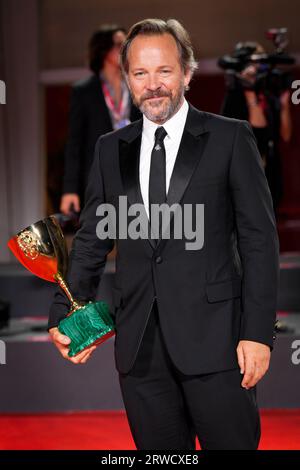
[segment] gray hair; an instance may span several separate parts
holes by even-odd
[[[121,66],[126,75],[128,72],[129,67],[128,60],[128,50],[134,38],[139,35],[147,36],[168,34],[172,35],[176,42],[179,53],[181,66],[185,73],[189,70],[192,76],[198,66],[195,60],[191,41],[188,33],[178,20],[174,19],[169,19],[165,21],[161,19],[145,19],[133,25],[129,31],[121,49],[120,56]]]

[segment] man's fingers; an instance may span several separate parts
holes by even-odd
[[[246,365],[246,369],[244,377],[242,382],[242,386],[248,389],[249,388],[254,386],[258,383],[268,370],[269,362],[268,360],[259,361],[254,359],[255,358],[253,358],[249,359],[248,363],[250,364]]]
[[[237,350],[237,354],[238,362],[240,369],[240,373],[243,374],[244,374],[244,353],[242,348],[240,347],[238,347]]]
[[[89,359],[92,354],[93,350],[90,350],[86,356],[84,356],[86,357],[79,362],[82,364],[86,363],[88,359]]]
[[[83,350],[85,351],[82,351],[74,356],[70,358],[71,361],[76,364],[80,363],[82,359],[83,359],[87,356],[89,352],[88,350]]]
[[[85,363],[88,359],[92,353],[96,348],[96,346],[92,346],[79,353],[75,356],[71,358],[72,362],[76,364]]]
[[[82,362],[85,363],[96,349],[98,347],[94,346],[91,346],[91,347],[88,354],[83,360]]]
[[[62,345],[69,345],[71,341],[71,339],[67,336],[62,334],[58,331],[56,331],[53,336],[53,340],[58,343]]]
[[[245,371],[244,376],[242,382],[242,387],[249,388],[249,382],[251,382],[254,376],[255,372],[255,363],[252,357],[249,357],[249,355],[246,355],[245,360]]]
[[[92,353],[90,352],[85,356],[86,357],[79,362],[81,364],[85,364],[90,357]]]
[[[64,358],[74,363],[74,364],[78,364],[85,363],[89,358],[92,353],[96,348],[96,345],[92,345],[82,351],[75,356],[70,357],[68,354],[69,352],[69,346],[72,340],[68,336],[64,335],[59,332],[58,328],[54,328],[49,331],[50,335],[53,342],[60,353]]]
[[[79,362],[82,363],[82,364],[87,362],[87,361],[90,357],[96,348],[96,346],[92,346],[89,350],[87,355]]]
[[[51,338],[56,347],[64,358],[68,358],[69,345],[71,341],[69,337],[63,335],[56,329],[51,334]]]
[[[249,388],[249,384],[252,379],[254,375],[254,369],[252,369],[247,372],[249,373],[245,373],[241,384],[242,386],[243,387],[247,389]]]
[[[58,346],[59,351],[61,354],[65,359],[69,359],[68,352],[69,352],[69,348],[60,346],[59,348]]]
[[[250,388],[256,385],[257,382],[259,381],[263,374],[261,368],[260,368],[256,365],[253,376],[252,376],[251,380],[248,381],[247,386],[249,388]]]
[[[262,365],[256,364],[255,371],[255,373],[252,379],[248,384],[249,387],[253,387],[254,386],[260,381],[267,371],[268,369],[268,363],[269,362],[265,361],[264,362]]]
[[[248,340],[241,340],[237,347],[237,355],[238,361],[241,371],[244,375],[241,386],[247,389],[256,385],[256,384],[263,376],[269,368],[270,358],[270,348],[268,345]]]

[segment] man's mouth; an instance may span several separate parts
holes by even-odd
[[[168,98],[168,96],[162,95],[164,96],[150,97],[145,99],[145,101],[156,102],[165,98]]]

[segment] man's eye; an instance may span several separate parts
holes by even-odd
[[[136,71],[135,76],[141,76],[145,73],[143,72],[137,72]]]
[[[170,70],[166,69],[164,69],[163,68],[162,73],[166,74],[170,73]]]

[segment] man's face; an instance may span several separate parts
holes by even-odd
[[[190,81],[191,75],[189,71],[185,74],[181,66],[178,48],[174,38],[169,34],[149,36],[140,35],[133,40],[129,48],[128,55],[128,62],[129,66],[127,78],[127,82],[134,102],[141,111],[148,119],[159,124],[163,124],[167,120],[177,111],[183,102],[184,90]]]

